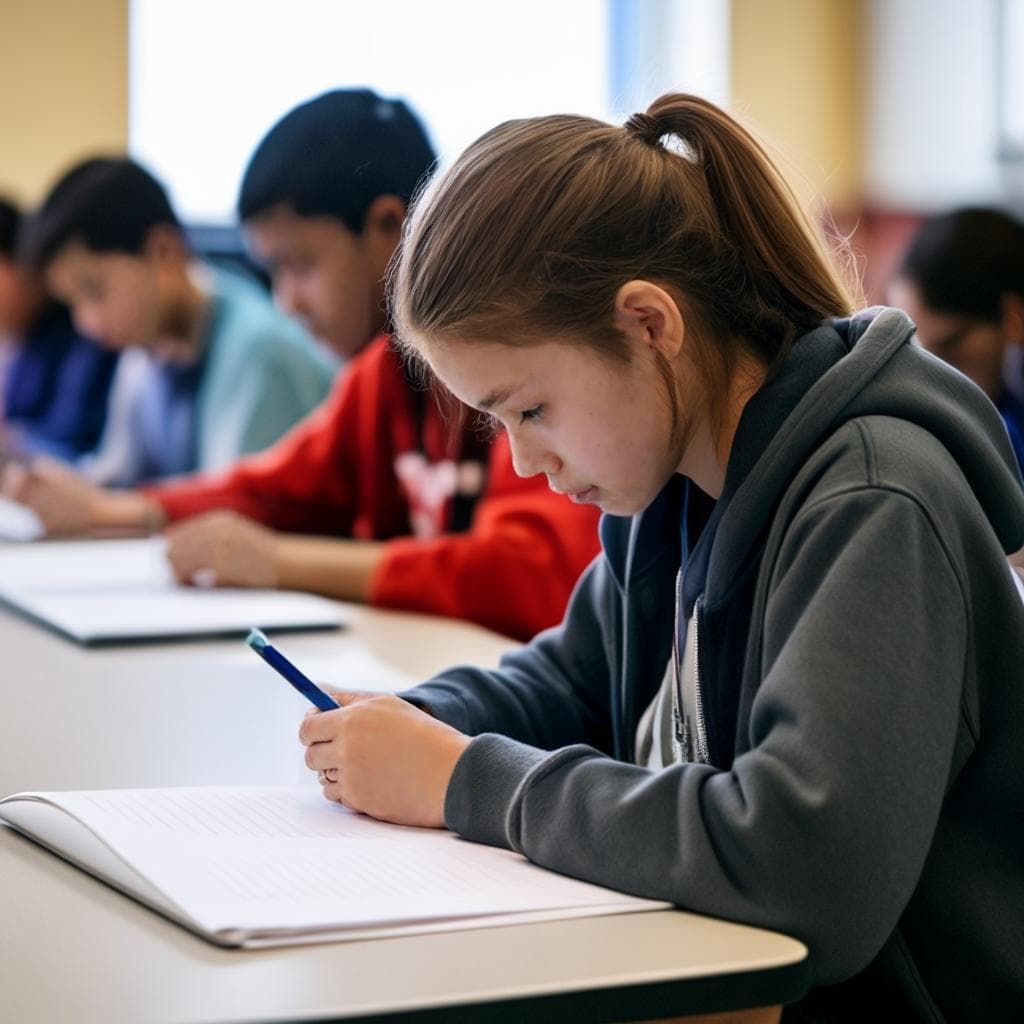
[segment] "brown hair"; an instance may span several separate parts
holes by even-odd
[[[554,116],[506,122],[480,137],[418,200],[410,217],[389,284],[398,336],[418,334],[434,340],[491,340],[523,344],[572,336],[614,358],[629,358],[613,319],[615,294],[627,280],[645,279],[668,289],[696,319],[705,369],[711,359],[723,374],[733,365],[740,341],[769,369],[782,360],[794,339],[826,318],[850,313],[853,304],[818,238],[764,150],[745,129],[715,105],[692,95],[666,94],[620,128],[579,116]]]

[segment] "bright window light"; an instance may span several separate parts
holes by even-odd
[[[655,94],[669,88],[691,88],[723,103],[727,69],[727,0],[519,0],[515,5],[493,5],[474,0],[288,0],[130,0],[130,152],[167,183],[180,214],[191,223],[231,224],[238,185],[247,159],[264,132],[291,106],[333,87],[368,86],[387,96],[406,98],[419,113],[443,159],[449,160],[481,133],[504,119],[557,112],[581,113],[606,118],[641,109]]]

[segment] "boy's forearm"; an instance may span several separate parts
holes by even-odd
[[[127,532],[156,533],[168,523],[166,513],[158,502],[136,491],[102,490],[91,498],[89,505],[89,516],[92,528],[98,532]]]
[[[274,567],[277,586],[281,588],[307,591],[342,600],[365,602],[369,596],[371,579],[382,557],[385,543],[306,536],[278,536],[274,556]]]

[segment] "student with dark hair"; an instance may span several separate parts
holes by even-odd
[[[298,106],[275,125],[260,143],[249,162],[238,194],[238,212],[254,252],[270,273],[278,305],[302,319],[312,331],[346,359],[353,356],[385,328],[382,276],[399,236],[407,204],[417,186],[433,169],[436,157],[422,126],[404,102],[383,99],[369,90],[335,90]]]
[[[99,441],[106,415],[108,393],[118,354],[101,349],[74,329],[67,307],[49,297],[40,276],[18,262],[16,251],[22,216],[16,204],[0,199],[0,341],[6,357],[0,394],[0,416],[3,422],[3,442],[8,454],[25,455],[43,453],[70,460],[93,449]]]
[[[277,311],[257,283],[199,261],[190,250],[164,188],[149,172],[128,158],[95,158],[77,165],[56,184],[28,226],[21,248],[24,260],[44,273],[50,290],[70,305],[78,329],[113,351],[124,351],[111,393],[108,420],[99,450],[82,468],[98,483],[129,485],[196,470],[221,468],[242,454],[265,449],[325,396],[334,372],[334,362],[291,320]]]
[[[1024,225],[1005,212],[984,208],[963,208],[929,219],[911,240],[889,291],[893,304],[907,311],[916,324],[918,339],[924,347],[960,370],[980,387],[1000,410],[1020,467],[1024,468],[1024,405],[1007,384],[1005,373],[1009,348],[1024,346]]]
[[[99,527],[156,528],[178,520],[169,533],[169,556],[179,578],[242,586],[277,586],[472,620],[523,639],[560,620],[573,583],[597,550],[596,511],[551,493],[542,480],[521,481],[513,470],[507,439],[482,430],[474,417],[434,401],[390,342],[384,307],[384,274],[398,242],[409,199],[434,166],[434,154],[422,126],[403,102],[381,98],[369,90],[336,90],[299,105],[272,127],[251,158],[240,189],[239,209],[252,250],[271,274],[276,300],[351,363],[326,402],[276,446],[219,474],[193,477],[141,492],[60,489],[39,475],[8,482],[8,492],[36,508],[52,534]]]
[[[852,312],[852,301],[762,147],[730,116],[700,98],[669,93],[619,127],[585,117],[555,116],[508,122],[483,135],[420,198],[408,221],[392,288],[398,338],[452,393],[505,426],[517,468],[602,509],[602,552],[578,582],[562,625],[506,656],[497,670],[452,669],[403,696],[339,693],[340,709],[308,715],[299,732],[326,798],[391,822],[449,828],[471,840],[507,847],[552,870],[692,910],[790,933],[807,944],[814,986],[787,1021],[1016,1021],[1024,1004],[1024,610],[1004,555],[1024,545],[1024,488],[998,414],[977,387],[913,344],[913,323],[898,309]]]

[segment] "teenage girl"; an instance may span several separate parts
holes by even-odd
[[[851,315],[851,301],[767,157],[749,134],[721,110],[691,95],[666,95],[621,127],[569,115],[505,123],[480,138],[420,200],[408,225],[391,288],[403,343],[449,391],[506,430],[520,475],[546,474],[551,488],[602,508],[602,552],[578,584],[564,622],[504,659],[498,671],[452,669],[401,698],[342,693],[343,709],[307,716],[300,734],[327,798],[389,821],[449,828],[472,840],[508,847],[551,869],[696,911],[784,931],[808,944],[816,985],[791,1018],[821,1020],[1011,1020],[1024,1002],[1024,613],[1005,556],[1024,546],[1024,489],[1001,421],[982,391],[915,344],[907,315],[887,308]]]

